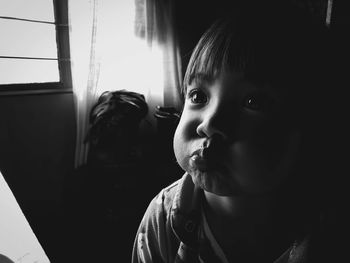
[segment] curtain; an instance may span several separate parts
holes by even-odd
[[[136,11],[135,20],[135,34],[142,39],[145,39],[150,48],[162,50],[163,81],[162,85],[164,90],[163,97],[165,106],[172,106],[178,109],[181,107],[179,88],[181,85],[182,78],[181,73],[181,61],[179,48],[174,30],[174,19],[173,14],[174,8],[174,4],[173,0],[135,0],[135,7]]]
[[[89,125],[89,112],[97,97],[97,85],[99,77],[99,62],[96,57],[97,19],[97,8],[98,0],[89,1],[85,0],[70,0],[68,3],[70,30],[70,44],[72,72],[73,89],[75,101],[76,119],[76,139],[75,162],[75,168],[85,163],[87,159],[88,145],[83,142]]]
[[[156,106],[172,106],[179,110],[181,103],[179,92],[181,79],[181,64],[177,42],[173,28],[172,1],[162,0],[122,0],[114,1],[92,0],[69,0],[70,39],[72,67],[73,89],[76,107],[77,133],[75,161],[75,168],[86,164],[88,152],[88,144],[83,143],[89,127],[89,118],[90,110],[102,92],[125,89],[143,94],[149,107],[148,121],[151,125],[150,132],[154,131],[155,121],[153,116]]]

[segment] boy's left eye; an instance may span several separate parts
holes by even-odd
[[[207,102],[207,95],[202,91],[198,89],[194,89],[189,92],[188,96],[192,103],[197,104],[203,104]]]
[[[243,107],[249,110],[260,112],[263,112],[269,110],[271,107],[272,102],[268,97],[261,94],[256,94],[258,95],[252,95],[248,96],[245,98],[243,103]]]

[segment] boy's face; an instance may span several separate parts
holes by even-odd
[[[267,85],[256,85],[245,79],[243,73],[231,72],[223,72],[216,79],[211,79],[203,75],[198,75],[187,88],[183,112],[174,137],[174,147],[175,155],[180,166],[191,175],[194,183],[205,190],[218,195],[251,195],[267,193],[277,188],[287,176],[294,161],[299,147],[300,131],[289,121],[288,106],[286,102],[286,91],[281,88],[275,90]]]

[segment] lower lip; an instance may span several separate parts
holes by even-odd
[[[225,174],[228,172],[224,164],[218,159],[214,158],[208,159],[209,158],[204,158],[197,154],[195,154],[191,156],[189,162],[190,167],[201,172],[217,171],[218,172]]]
[[[198,155],[192,155],[189,161],[190,166],[198,170],[203,171],[207,171],[209,167],[208,168],[208,164],[206,160]]]

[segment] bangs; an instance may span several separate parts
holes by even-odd
[[[182,87],[182,94],[186,93],[187,86],[198,76],[214,80],[222,71],[236,71],[244,74],[245,78],[259,84],[270,84],[277,87],[292,87],[303,88],[307,83],[315,79],[315,73],[319,72],[320,68],[323,64],[321,55],[324,41],[320,40],[318,34],[323,32],[319,32],[316,24],[312,24],[308,19],[300,15],[299,20],[295,20],[294,12],[275,13],[271,9],[269,15],[262,14],[255,10],[259,13],[245,12],[238,12],[228,18],[217,21],[203,35],[195,48],[189,61]]]
[[[256,65],[257,67],[256,53],[250,41],[249,41],[236,30],[234,30],[228,21],[218,21],[203,35],[192,54],[184,77],[183,86],[183,94],[186,90],[186,88],[198,75],[210,79],[216,78],[223,71],[234,71],[247,73],[255,71]]]

